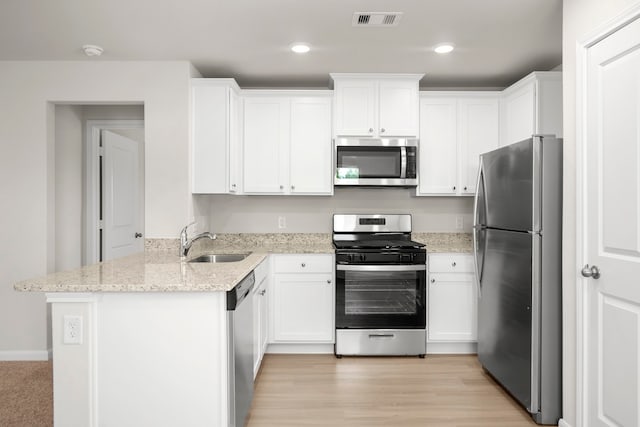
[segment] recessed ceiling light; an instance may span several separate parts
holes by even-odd
[[[443,54],[449,53],[454,50],[454,45],[450,43],[442,43],[438,45],[433,48],[436,53]]]
[[[310,47],[308,44],[304,43],[295,43],[290,46],[290,47],[293,52],[301,54],[306,53],[310,51]]]
[[[99,56],[103,53],[104,49],[101,47],[96,45],[92,45],[86,44],[88,45],[83,45],[82,48],[85,54],[86,55],[91,57],[92,56]]]

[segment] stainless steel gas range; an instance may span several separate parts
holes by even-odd
[[[426,251],[423,244],[411,240],[411,215],[374,215],[336,214],[333,218],[333,242],[336,249],[336,333],[335,356],[340,357],[347,355],[417,355],[424,358],[426,351]]]

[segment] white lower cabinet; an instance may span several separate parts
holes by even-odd
[[[267,257],[255,270],[255,281],[253,297],[253,344],[254,380],[258,372],[268,343],[269,308],[270,278],[269,260]]]
[[[474,352],[477,339],[477,296],[472,255],[466,254],[444,253],[440,254],[429,254],[428,269],[427,353],[454,353]]]
[[[326,254],[312,255],[273,255],[273,284],[270,302],[271,324],[270,344],[333,344],[335,328],[334,313],[334,291],[333,256]]]

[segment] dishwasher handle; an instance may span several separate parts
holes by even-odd
[[[234,311],[242,302],[245,298],[249,296],[254,286],[255,282],[255,276],[253,271],[252,271],[243,279],[232,289],[227,292],[227,311]]]

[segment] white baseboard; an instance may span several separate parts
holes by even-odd
[[[334,344],[280,344],[274,343],[268,345],[266,353],[275,354],[334,354]]]
[[[559,421],[558,426],[561,427],[573,427],[570,424],[563,419],[561,418]]]
[[[50,356],[51,352],[46,350],[41,351],[0,351],[0,361],[45,361],[50,360]]]

